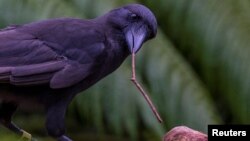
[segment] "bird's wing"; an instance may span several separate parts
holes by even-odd
[[[33,85],[37,85],[48,84],[52,88],[63,88],[71,86],[81,81],[91,73],[91,69],[94,63],[90,61],[86,61],[82,63],[75,59],[68,59],[67,54],[71,57],[73,55],[69,49],[68,53],[60,54],[51,47],[46,43],[38,39],[30,34],[21,33],[11,29],[9,30],[7,29],[0,31],[0,83],[9,83],[15,85],[28,86]],[[97,43],[91,46],[94,50],[98,50],[99,54],[102,50],[104,45],[101,43]],[[81,54],[87,58],[81,58],[80,60],[86,60],[91,56],[85,55],[89,52],[85,52],[86,54]]]

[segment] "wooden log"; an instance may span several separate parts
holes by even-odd
[[[207,135],[203,133],[189,128],[185,126],[179,126],[177,127],[176,127],[172,129],[167,133],[165,134],[164,139],[163,141],[206,141],[208,140]]]

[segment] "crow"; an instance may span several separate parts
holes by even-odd
[[[48,135],[59,141],[71,141],[71,139],[65,135],[65,129],[64,120],[67,107],[73,98],[79,93],[85,90],[118,68],[127,57],[133,53],[137,53],[144,42],[155,37],[157,32],[157,22],[153,13],[146,7],[140,4],[130,4],[114,9],[103,15],[94,19],[60,18],[44,20],[21,25],[12,25],[0,30],[0,97],[1,101],[0,116],[0,121],[4,126],[18,134],[30,140],[32,139],[31,135],[14,124],[11,119],[13,114],[20,105],[27,104],[38,104],[45,108],[46,115],[46,120],[45,124]]]

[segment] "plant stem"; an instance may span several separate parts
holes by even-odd
[[[162,123],[162,120],[158,112],[157,111],[157,110],[149,97],[140,84],[137,82],[135,68],[135,54],[133,51],[132,56],[132,76],[131,80],[135,85],[140,92],[146,100],[154,114],[159,122]]]

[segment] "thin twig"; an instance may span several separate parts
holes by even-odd
[[[154,114],[159,122],[162,123],[162,120],[158,112],[157,111],[157,110],[149,97],[140,84],[137,82],[135,68],[135,53],[132,53],[132,76],[131,80],[139,90],[140,92],[146,100]]]

